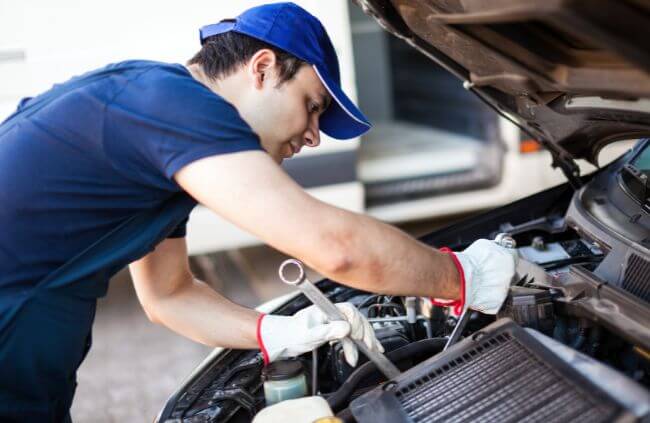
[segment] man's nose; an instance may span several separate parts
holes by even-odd
[[[304,135],[304,144],[310,147],[317,147],[320,143],[320,136],[318,116],[316,114],[310,118],[310,122],[308,127]]]

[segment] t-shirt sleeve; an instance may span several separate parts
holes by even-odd
[[[175,186],[173,179],[175,173],[189,163],[212,155],[225,154],[248,150],[261,150],[259,139],[233,106],[191,77],[186,70],[174,67],[155,66],[125,84],[124,88],[107,105],[104,119],[103,140],[105,152],[113,166],[128,177],[142,183],[163,187]]]
[[[184,238],[186,235],[187,229],[186,231],[187,223],[189,218],[187,218],[179,224],[167,237],[168,238]]]

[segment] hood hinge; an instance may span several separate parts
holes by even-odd
[[[552,165],[553,169],[559,167],[566,177],[569,183],[575,191],[582,187],[583,183],[580,177],[580,169],[576,162],[572,158],[568,157],[563,157],[561,153],[557,152],[555,149],[549,148],[553,159]]]

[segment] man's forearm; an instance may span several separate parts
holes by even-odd
[[[342,241],[339,247],[349,259],[349,266],[342,266],[340,270],[326,276],[345,284],[368,291],[388,294],[403,295],[428,296],[437,298],[456,299],[460,298],[459,274],[450,256],[426,245],[418,241],[399,229],[366,216],[346,212],[346,227],[340,228]]]
[[[246,349],[258,347],[256,336],[256,325],[259,313],[254,310],[233,303],[215,291],[204,282],[194,279],[192,283],[186,284],[169,295],[155,301],[151,306],[150,312],[154,317],[156,322],[162,324],[174,331],[197,342],[213,347],[241,348]]]

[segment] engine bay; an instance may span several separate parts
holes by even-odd
[[[444,349],[459,320],[450,307],[434,305],[428,298],[392,296],[357,290],[326,279],[316,285],[333,303],[351,302],[369,319],[389,359],[401,370],[401,375],[388,381],[362,354],[355,369],[346,364],[340,343],[325,344],[312,353],[295,358],[305,377],[305,394],[322,398],[337,417],[346,422],[441,421],[639,421],[650,416],[650,308],[647,301],[650,290],[650,265],[643,242],[630,241],[613,230],[618,222],[630,229],[628,220],[612,215],[608,227],[593,216],[603,216],[596,206],[610,207],[616,202],[591,201],[600,191],[612,196],[620,170],[638,151],[633,151],[595,175],[577,192],[565,184],[437,231],[420,239],[428,245],[461,250],[478,238],[494,239],[498,233],[507,233],[515,240],[520,261],[528,271],[517,276],[499,313],[494,317],[472,311],[460,334],[461,341]],[[249,422],[268,404],[264,394],[263,361],[260,351],[240,350],[216,351],[201,364],[161,411],[159,422]],[[288,316],[312,304],[303,294],[293,296],[271,312]],[[638,238],[649,230],[638,218],[629,232]],[[465,404],[461,410],[449,404]]]
[[[650,386],[650,356],[646,349],[627,341],[610,328],[606,328],[587,316],[577,316],[567,309],[562,290],[537,285],[530,277],[524,277],[513,285],[504,305],[496,317],[473,312],[463,334],[466,339],[496,322],[511,321],[519,327],[532,329],[574,350],[616,370],[647,390]],[[389,296],[358,291],[326,280],[318,283],[320,289],[334,302],[351,302],[369,319],[390,360],[403,371],[411,369],[442,351],[447,339],[458,322],[458,316],[453,315],[450,308],[435,306],[425,298]],[[263,362],[259,352],[230,350],[215,362],[201,376],[176,404],[173,416],[185,422],[248,421],[265,405],[261,376]],[[387,382],[377,369],[362,356],[356,368],[352,368],[346,363],[340,343],[322,346],[315,354],[306,354],[298,358],[310,382],[309,389],[326,399],[333,411],[345,421],[356,421],[349,410],[351,402]],[[518,252],[522,259],[537,263],[554,281],[567,277],[574,265],[593,271],[605,256],[598,245],[581,238],[571,228],[555,234],[539,235],[539,230],[517,234]],[[276,314],[290,314],[311,304],[301,294],[277,310]]]

